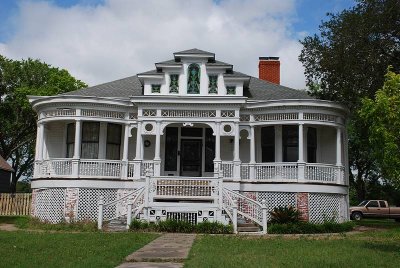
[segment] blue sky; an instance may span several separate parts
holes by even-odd
[[[318,26],[323,19],[324,21],[327,12],[338,12],[353,6],[356,1],[350,0],[299,0],[295,3],[296,7],[297,17],[293,23],[293,27],[296,32],[316,33],[318,30]],[[0,26],[0,41],[5,41],[12,36],[12,19],[18,12],[18,4],[21,0],[0,0],[0,18],[2,22],[6,22]],[[63,8],[69,8],[76,5],[95,6],[104,4],[104,0],[32,0],[32,2],[37,2],[46,1]]]
[[[152,69],[155,62],[171,59],[173,52],[193,48],[197,48],[214,52],[217,59],[233,64],[236,70],[255,76],[259,75],[257,64],[259,56],[279,56],[281,60],[281,76],[282,84],[296,88],[305,88],[304,70],[298,59],[301,49],[299,39],[318,32],[318,26],[326,17],[327,12],[335,13],[355,5],[353,0],[333,0],[329,1],[305,0],[145,0],[0,0],[0,54],[13,59],[37,58],[57,67],[65,68],[73,75],[91,85],[109,81]]]

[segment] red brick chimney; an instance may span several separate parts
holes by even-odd
[[[280,84],[280,64],[279,57],[259,57],[259,79],[271,82],[276,84]]]

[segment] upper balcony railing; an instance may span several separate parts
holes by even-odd
[[[258,163],[254,164],[244,163],[240,164],[240,175],[236,176],[234,165],[233,161],[221,161],[220,168],[223,178],[229,180],[235,180],[236,177],[242,182],[309,182],[335,184],[345,184],[343,167],[329,164],[313,163],[290,163],[286,162],[282,163]],[[154,162],[151,160],[143,160],[138,163],[131,161],[127,162],[116,160],[82,159],[80,160],[66,159],[50,159],[36,162],[35,171],[35,178],[78,178],[117,179],[138,179],[135,176],[135,168],[140,167],[140,175],[136,175],[143,179],[147,170],[154,170]]]

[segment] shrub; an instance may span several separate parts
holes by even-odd
[[[195,230],[196,228],[196,233],[217,234],[226,234],[233,233],[233,226],[231,225],[225,225],[221,223],[215,222],[211,222],[205,221],[207,222],[202,222],[197,224]]]
[[[27,229],[53,230],[56,231],[75,231],[92,232],[97,231],[97,225],[95,222],[87,220],[85,221],[76,221],[69,223],[64,221],[59,223],[54,224],[49,222],[44,222],[37,218],[32,217],[22,218],[16,221],[16,225],[18,228]]]
[[[195,228],[192,224],[188,222],[175,220],[171,219],[168,219],[164,221],[159,221],[155,226],[156,230],[162,232],[173,232],[186,233],[190,233],[194,232]]]
[[[134,219],[130,224],[129,227],[130,230],[146,230],[151,229],[150,224],[146,221]]]
[[[280,223],[278,224],[294,223],[299,222],[300,214],[298,210],[291,206],[286,207],[280,206],[275,208],[274,208],[272,212],[270,212],[271,218],[271,223]]]
[[[201,222],[196,225],[194,225],[188,222],[170,219],[152,224],[147,223],[147,222],[135,219],[131,222],[130,226],[130,230],[154,231],[163,232],[193,233],[221,234],[233,233],[233,229],[232,225],[225,225],[221,223],[215,222]]]
[[[276,224],[272,224],[268,226],[268,233],[275,234],[304,234],[327,233],[339,233],[351,231],[354,227],[356,225],[352,222],[337,223],[331,222],[325,222],[321,224],[315,224],[307,222],[296,222],[298,223]]]

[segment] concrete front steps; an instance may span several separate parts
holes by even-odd
[[[126,224],[127,220],[126,217],[119,217],[121,218],[114,219],[110,221],[104,225],[104,231],[109,232],[123,232],[127,231]]]
[[[238,223],[238,233],[247,234],[253,234],[260,233],[261,231],[259,226],[253,223]]]

